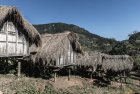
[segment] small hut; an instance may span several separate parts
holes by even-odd
[[[99,52],[84,52],[84,56],[83,54],[80,58],[77,58],[77,62],[76,65],[78,66],[82,66],[87,69],[89,69],[89,68],[93,70],[94,72],[96,70],[98,65],[101,64],[100,54],[101,55]]]
[[[37,45],[35,46],[40,46],[41,44],[41,40],[40,35],[36,29],[25,19],[24,18],[16,7],[10,6],[0,6],[0,59],[11,59],[16,58],[17,60],[20,56],[21,59],[22,57],[29,56],[30,52],[29,51],[29,46],[33,44]]]
[[[78,58],[77,59],[77,64],[76,62],[77,67],[77,71],[78,70],[83,73],[90,74],[92,80],[92,75],[95,74],[96,76],[97,72],[98,66],[101,65],[102,61],[101,63],[101,53],[100,52],[90,51],[85,51],[87,52],[83,52],[85,53]]]
[[[131,57],[128,55],[112,55],[102,54],[102,67],[104,71],[110,70],[116,72],[121,72],[127,70],[131,70],[133,67],[133,61],[132,57]]]
[[[133,61],[132,57],[131,57],[128,55],[110,55],[98,52],[85,52],[85,54],[79,58],[78,57],[76,65],[78,66],[82,66],[82,71],[84,68],[87,72],[88,71],[92,73],[93,72],[97,72],[97,73],[102,75],[102,73],[104,73],[108,75],[126,75],[126,72],[128,75],[131,70],[132,70],[133,66]]]
[[[32,58],[34,62],[47,67],[49,66],[58,67],[62,67],[72,65],[76,63],[76,60],[77,54],[82,53],[83,53],[80,45],[78,41],[78,38],[76,34],[71,32],[63,32],[65,33],[53,34],[43,34],[41,35],[42,39],[42,45],[43,43],[42,47],[38,48],[39,49],[34,49],[34,47],[31,47],[31,49],[33,53],[38,52],[32,56]]]
[[[111,78],[118,77],[120,79],[121,85],[123,80],[124,80],[126,84],[126,79],[129,75],[129,74],[133,67],[133,62],[134,62],[132,58],[133,57],[131,57],[128,55],[112,55],[102,54],[102,68],[104,71],[105,74],[106,72],[106,76],[109,80]]]

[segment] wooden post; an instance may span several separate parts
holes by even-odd
[[[8,59],[10,58],[6,57],[6,62],[8,65]],[[4,70],[7,71],[7,67],[5,67]]]
[[[69,72],[68,77],[68,81],[70,81],[71,70],[72,69],[68,68],[68,74]]]
[[[56,70],[54,73],[54,82],[56,82]]]
[[[92,71],[90,76],[91,80],[92,82]]]
[[[126,74],[124,70],[124,75],[125,85],[126,83]]]
[[[18,61],[18,72],[17,76],[20,77],[21,69],[21,62]]]
[[[120,73],[120,78],[121,88],[122,90],[122,75]]]

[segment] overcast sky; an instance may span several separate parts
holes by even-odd
[[[30,21],[33,24],[43,24],[55,22],[61,22],[70,24],[74,24],[84,28],[95,34],[101,35],[101,36],[109,38],[114,38],[118,40],[123,40],[128,38],[128,34],[130,34],[134,31],[136,30],[140,31],[140,0],[0,0],[0,5],[11,5],[15,6],[19,9],[26,19]]]

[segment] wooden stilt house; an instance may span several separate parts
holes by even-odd
[[[29,51],[29,46],[33,44],[37,45],[35,46],[40,46],[41,44],[41,40],[40,35],[36,29],[25,19],[24,18],[16,7],[10,6],[0,6],[0,58],[3,59],[7,58],[7,59],[11,58],[15,58],[18,59],[18,57],[23,58],[21,57],[29,56],[30,52]]]
[[[52,34],[43,34],[41,35],[42,39],[42,45],[43,43],[42,47],[41,47],[37,49],[36,50],[37,53],[32,57],[34,58],[32,58],[35,63],[39,63],[41,65],[48,67],[48,66],[61,67],[72,65],[74,65],[76,62],[76,58],[77,54],[79,54],[83,53],[80,45],[78,41],[78,38],[76,34],[74,33],[68,32],[64,32],[66,33]],[[31,50],[34,50],[32,47]]]
[[[102,72],[106,73],[112,71],[110,72],[122,74],[124,72],[130,72],[132,70],[133,66],[133,62],[134,62],[132,58],[133,57],[131,57],[128,55],[110,55],[98,52],[86,52],[82,57],[77,59],[77,66],[84,66],[86,70],[89,70],[90,68],[90,71],[95,72]]]
[[[131,57],[128,55],[111,55],[103,54],[103,52],[101,56],[102,58],[102,67],[104,71],[111,70],[115,72],[120,72],[126,70],[131,70],[133,67],[133,62],[134,62],[132,58],[133,57]]]

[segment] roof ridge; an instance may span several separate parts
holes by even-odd
[[[59,33],[53,34],[48,34],[48,33],[44,35],[43,33],[42,37],[47,37],[58,36],[67,35],[71,33],[70,31],[68,32]]]

